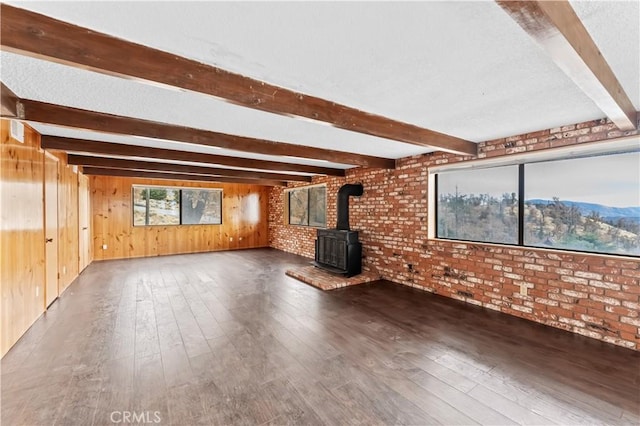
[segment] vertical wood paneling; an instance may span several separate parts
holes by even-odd
[[[58,202],[53,204],[58,214],[58,230],[52,230],[49,237],[57,238],[59,244],[58,261],[51,262],[52,276],[60,275],[58,288],[60,293],[77,277],[79,269],[78,232],[78,175],[67,165],[65,153],[51,152],[59,161],[59,177],[57,185],[54,173],[45,179],[45,153],[40,148],[40,134],[25,125],[25,143],[10,138],[10,121],[0,119],[0,294],[1,298],[0,321],[0,350],[2,357],[45,310],[46,261],[45,206],[45,195],[57,190]]]
[[[59,257],[59,271],[60,275],[59,288],[61,293],[72,283],[79,273],[79,240],[78,217],[78,173],[74,171],[72,166],[67,166],[64,161],[60,168],[59,191],[59,234],[60,238]]]
[[[89,183],[91,192],[92,216],[93,250],[94,259],[110,259],[154,256],[171,254],[262,247],[268,246],[267,224],[268,188],[256,185],[203,183],[199,182],[182,182],[114,177],[90,176]],[[133,184],[213,188],[223,189],[223,225],[146,226],[132,226],[131,188]],[[107,249],[101,248],[106,243]]]
[[[1,334],[1,352],[3,356],[8,350],[42,313],[45,307],[44,290],[45,278],[44,273],[45,251],[44,244],[43,163],[43,153],[39,148],[39,135],[25,126],[25,140],[23,144],[10,137],[9,122],[1,119],[0,124],[1,153],[0,182],[0,213],[1,219],[0,254]]]
[[[88,266],[92,259],[92,253],[90,215],[89,182],[88,177],[78,173],[78,201],[79,243],[79,272],[81,272]]]
[[[45,272],[46,287],[45,294],[45,305],[48,306],[59,296],[59,254],[60,240],[58,232],[59,228],[58,217],[59,212],[58,197],[59,159],[45,152],[44,159],[44,192],[45,236],[46,240],[45,247],[45,261],[46,259]]]

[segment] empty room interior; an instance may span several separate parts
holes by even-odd
[[[0,4],[1,154],[0,183],[0,384],[2,425],[101,425],[124,424],[201,425],[467,425],[640,424],[640,1],[483,1],[399,2],[88,2],[4,2]]]

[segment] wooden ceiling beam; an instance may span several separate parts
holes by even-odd
[[[637,125],[636,112],[634,107],[609,65],[568,1],[525,1],[497,0],[495,1],[543,48],[556,64],[586,95],[590,97],[604,114],[622,130],[634,130]],[[627,47],[638,50],[638,45]]]
[[[4,83],[0,81],[0,97],[1,105],[0,112],[2,117],[10,119],[18,117],[20,108],[19,99],[12,90],[8,88]]]
[[[147,171],[152,171],[217,176],[234,177],[252,179],[263,179],[270,180],[310,182],[312,177],[308,176],[270,173],[264,172],[199,166],[160,162],[153,162],[115,158],[110,158],[69,154],[67,160],[68,164],[91,167],[123,169]]]
[[[286,182],[282,181],[261,179],[247,179],[231,177],[210,176],[178,173],[170,173],[150,171],[144,171],[125,169],[90,167],[83,167],[83,174],[88,175],[113,176],[118,177],[133,177],[137,178],[188,181],[216,182],[225,183],[234,183],[269,186],[286,186]]]
[[[4,50],[124,78],[131,78],[206,94],[245,107],[292,117],[299,117],[329,124],[337,128],[422,146],[468,155],[477,155],[477,145],[469,141],[381,116],[368,113],[324,99],[299,93],[166,52],[124,40],[6,4],[1,4],[2,25],[0,31],[0,45]]]
[[[148,147],[132,145],[110,143],[81,139],[66,138],[43,135],[41,139],[41,148],[59,150],[69,152],[98,154],[145,158],[151,158],[167,160],[191,162],[262,170],[283,171],[340,176],[345,176],[345,170],[332,168],[269,161],[218,155]]]
[[[71,127],[115,134],[130,135],[188,143],[199,145],[274,156],[290,156],[311,159],[317,159],[336,163],[357,165],[366,167],[395,169],[395,160],[371,156],[312,147],[239,136],[169,124],[122,116],[91,111],[37,101],[22,99],[20,103],[23,109],[21,119],[39,123]]]

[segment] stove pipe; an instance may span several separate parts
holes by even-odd
[[[349,221],[349,196],[361,196],[363,193],[363,184],[345,184],[339,189],[337,197],[337,230],[350,230]]]

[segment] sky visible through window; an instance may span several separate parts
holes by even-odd
[[[529,164],[525,165],[526,183],[525,196],[526,200],[535,199],[549,199],[556,196],[561,200],[599,204],[612,207],[640,207],[640,153],[629,153],[612,155]]]
[[[600,204],[613,207],[640,207],[640,153],[631,153],[534,163],[525,165],[526,181],[525,199],[550,199],[555,196],[562,200]],[[439,194],[455,194],[457,185],[459,194],[500,194],[504,191],[505,183],[517,181],[517,166],[505,166],[494,168],[456,171],[453,176],[443,172],[439,180]]]
[[[456,187],[459,194],[485,194],[500,195],[505,192],[517,192],[518,170],[518,166],[506,166],[502,167],[456,171],[452,173],[444,173],[439,176],[438,189],[440,194],[456,194]]]

